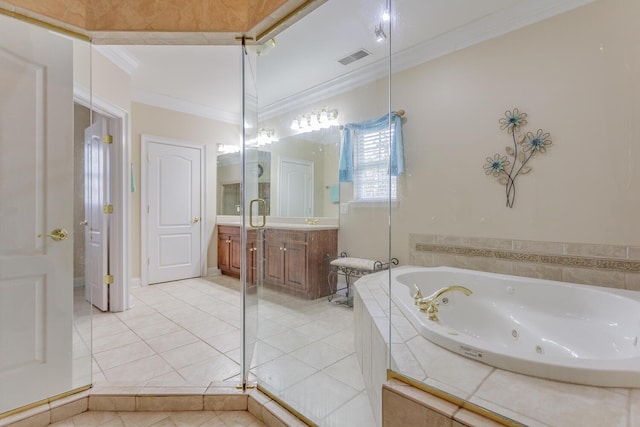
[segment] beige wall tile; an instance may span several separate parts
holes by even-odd
[[[304,423],[295,416],[283,408],[275,401],[271,401],[264,405],[263,416],[265,424],[270,427],[274,426],[297,427],[306,427],[306,424]]]
[[[551,280],[562,281],[562,276],[563,268],[559,266],[553,266],[534,263],[517,262],[513,262],[513,269],[512,274],[519,276]]]
[[[136,397],[133,395],[129,396],[123,395],[124,396],[108,395],[92,395],[89,398],[89,403],[88,408],[92,411],[134,411],[136,408]]]
[[[567,243],[565,246],[565,254],[570,255],[574,255],[594,257],[619,258],[627,258],[627,250],[626,246],[590,244]]]
[[[136,396],[136,411],[178,411],[201,410],[203,409],[203,395],[196,395],[192,396],[186,395],[188,396]]]
[[[248,395],[244,394],[239,395],[204,395],[203,402],[204,410],[211,411],[246,411],[248,407]]]
[[[469,239],[469,246],[475,248],[499,249],[502,250],[512,250],[513,245],[513,241],[510,239],[484,238],[473,237]]]
[[[564,253],[564,244],[559,242],[530,241],[528,240],[513,240],[513,250],[516,251],[545,254],[560,255]]]
[[[393,392],[400,396],[408,399],[424,407],[428,408],[451,419],[458,410],[458,406],[422,390],[401,382],[383,384],[383,388]]]
[[[15,427],[42,427],[46,426],[50,424],[50,415],[49,411],[30,416],[14,422],[6,424],[1,424],[2,421],[7,421],[5,420],[0,421],[0,425],[4,426]]]
[[[463,426],[474,427],[499,427],[503,425],[499,423],[480,415],[465,409],[461,409],[454,415],[454,427],[457,427],[456,424]]]
[[[383,388],[382,400],[383,414],[382,427],[404,427],[408,426],[417,427],[451,427],[453,423],[451,419],[446,416],[436,412],[417,403],[406,397],[402,396],[387,388]]]
[[[640,291],[640,273],[626,273],[625,276],[626,276],[625,280],[626,280],[625,288],[629,290]]]
[[[51,419],[51,423],[53,423],[66,419],[87,411],[88,407],[88,392],[86,397],[76,398],[72,400],[63,402],[51,402],[51,411],[50,415]]]
[[[628,258],[634,260],[640,260],[640,247],[638,246],[631,246],[629,247],[628,248]]]
[[[0,427],[10,426],[13,427],[15,426],[20,427],[39,427],[48,425],[50,422],[50,404],[43,404],[31,409],[0,419]]]
[[[615,288],[624,289],[625,287],[625,274],[620,272],[607,271],[591,269],[571,268],[563,268],[562,280],[567,282]]]

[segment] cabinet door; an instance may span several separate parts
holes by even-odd
[[[307,284],[307,245],[303,243],[292,241],[286,243],[285,251],[284,264],[285,275],[284,273],[285,284],[288,288],[306,292]]]
[[[239,276],[241,271],[241,258],[242,244],[240,236],[230,236],[230,268],[233,273]]]
[[[230,248],[230,240],[229,235],[218,235],[218,267],[221,271],[225,272],[229,272],[231,267]]]
[[[282,284],[284,281],[284,243],[275,236],[269,236],[265,242],[265,280],[271,283],[278,284]]]

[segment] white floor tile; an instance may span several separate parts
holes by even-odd
[[[133,309],[120,313],[104,313],[94,310],[92,327],[94,348],[93,383],[132,384],[154,386],[189,384],[207,385],[212,381],[241,381],[240,367],[242,314],[239,281],[225,276],[213,276],[203,279],[191,279],[148,286],[133,289],[131,299],[134,305]],[[258,339],[252,360],[252,379],[322,426],[373,426],[373,417],[366,394],[362,393],[364,383],[354,351],[353,322],[353,309],[326,302],[325,297],[312,302],[264,288],[259,290],[260,298],[253,322],[258,326]],[[170,425],[183,425],[189,414],[172,416],[166,414],[140,419],[138,424],[135,417],[94,413],[95,418],[82,419],[79,425],[146,425],[153,419],[157,426]],[[226,426],[225,421],[215,415],[200,426]],[[248,425],[263,425],[253,418]],[[87,323],[87,336],[92,331]]]

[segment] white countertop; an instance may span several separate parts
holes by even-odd
[[[306,223],[304,218],[267,217],[267,222],[264,228],[273,229],[285,229],[310,231],[319,230],[330,230],[339,229],[338,218],[312,218],[318,220],[318,224],[312,225]],[[217,216],[217,225],[237,226],[241,226],[241,216]]]

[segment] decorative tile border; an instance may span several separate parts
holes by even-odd
[[[428,252],[443,253],[455,255],[472,256],[526,262],[547,264],[572,267],[590,268],[595,269],[625,272],[640,272],[640,261],[602,258],[581,256],[555,255],[550,255],[534,253],[503,250],[432,244],[417,243],[414,249],[418,252]]]

